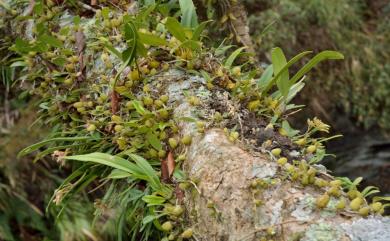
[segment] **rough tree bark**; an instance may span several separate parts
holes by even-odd
[[[346,211],[340,212],[335,209],[336,198],[331,197],[326,209],[316,209],[316,198],[325,193],[325,188],[316,188],[312,185],[302,186],[299,182],[288,179],[281,168],[269,153],[269,149],[259,146],[257,139],[253,144],[247,137],[247,133],[256,132],[259,136],[266,132],[263,128],[252,130],[251,123],[255,122],[240,104],[232,101],[227,91],[217,88],[212,91],[207,89],[205,80],[182,71],[172,69],[160,75],[156,75],[151,83],[151,93],[167,94],[171,97],[169,105],[173,108],[176,119],[183,117],[197,119],[211,116],[218,110],[226,111],[229,117],[225,121],[234,121],[240,126],[241,138],[237,143],[230,141],[222,128],[230,123],[223,122],[218,124],[206,123],[206,133],[199,133],[194,122],[181,121],[180,126],[183,134],[190,134],[195,136],[190,147],[186,151],[187,158],[184,168],[192,180],[199,180],[191,191],[186,191],[185,200],[187,221],[192,224],[196,240],[218,241],[261,240],[267,236],[268,240],[337,241],[353,241],[357,240],[382,241],[390,240],[390,219],[379,216],[373,216],[362,218],[354,212]],[[245,13],[239,3],[232,5],[232,11],[240,14],[237,18],[236,29],[244,44],[250,45],[250,39],[247,33],[247,26],[241,23],[245,21]],[[291,156],[297,151],[287,144],[278,143],[277,133],[273,133],[274,145],[287,145],[283,150],[284,155]],[[196,96],[202,101],[200,106],[191,106],[186,100],[184,93]],[[321,166],[317,166],[318,172],[324,179],[333,179]],[[261,187],[253,188],[252,181],[260,181]],[[96,63],[93,68],[97,69],[101,68],[102,63]],[[86,33],[91,26],[86,24],[84,28]],[[113,66],[120,66],[118,62]]]
[[[185,170],[193,180],[200,180],[195,191],[187,191],[185,199],[188,220],[195,228],[195,234],[198,240],[224,240],[229,241],[248,240],[257,240],[268,235],[272,240],[337,241],[361,240],[380,241],[390,240],[390,219],[379,216],[361,217],[355,213],[348,211],[338,212],[335,207],[337,200],[332,197],[326,209],[318,209],[315,204],[316,198],[324,193],[324,189],[315,188],[311,186],[304,187],[300,183],[285,179],[282,170],[270,156],[266,149],[260,147],[255,151],[247,145],[247,141],[243,137],[240,142],[232,143],[221,128],[212,128],[203,133],[198,133],[195,125],[190,122],[181,122],[182,134],[191,134],[196,136],[187,152],[187,160],[185,164]],[[170,95],[175,111],[176,118],[185,117],[195,118],[213,113],[213,106],[222,105],[233,111],[236,103],[231,103],[226,92],[210,93],[205,86],[205,81],[200,78],[193,78],[176,71],[174,75],[169,71],[166,76],[175,76],[170,83],[166,91]],[[191,107],[184,99],[184,91],[195,95],[202,99],[202,106],[198,108]],[[254,194],[251,189],[251,182],[259,179],[268,182],[258,194]],[[320,175],[329,180],[333,179],[323,167],[319,165]],[[285,154],[294,155],[295,150],[284,149]],[[239,110],[231,116],[237,115],[244,119],[243,113]],[[244,120],[242,129],[248,124]],[[261,204],[257,204],[255,200],[259,200]],[[178,78],[183,81],[177,82]]]

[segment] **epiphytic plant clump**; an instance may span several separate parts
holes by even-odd
[[[184,220],[183,192],[197,184],[187,178],[181,167],[186,158],[186,150],[193,142],[193,136],[180,133],[179,120],[174,117],[175,102],[168,93],[160,93],[163,86],[173,81],[164,74],[172,70],[179,70],[187,76],[199,76],[206,81],[205,85],[210,92],[224,91],[233,102],[245,107],[244,111],[266,121],[268,125],[263,129],[279,131],[275,136],[281,136],[296,144],[300,148],[295,161],[286,157],[287,151],[274,140],[266,140],[263,147],[284,170],[288,178],[298,181],[303,185],[315,185],[327,192],[316,201],[319,208],[325,208],[330,197],[341,198],[341,183],[322,179],[318,170],[310,164],[320,162],[326,154],[322,143],[331,138],[315,138],[315,132],[328,132],[329,126],[316,119],[308,120],[308,129],[303,135],[289,126],[286,117],[301,107],[289,103],[304,86],[304,75],[322,60],[343,58],[342,54],[332,51],[325,51],[318,54],[291,77],[289,67],[311,52],[304,52],[287,61],[281,49],[272,49],[272,64],[264,71],[251,67],[250,61],[235,65],[237,59],[244,55],[244,47],[236,49],[225,57],[226,53],[232,46],[220,46],[216,48],[207,48],[206,43],[201,41],[207,22],[198,23],[192,1],[180,1],[179,5],[168,2],[139,4],[137,14],[131,14],[125,9],[133,9],[135,5],[122,4],[120,10],[114,11],[106,6],[93,11],[93,17],[79,17],[66,4],[60,5],[50,1],[37,1],[28,16],[17,17],[15,24],[24,25],[27,18],[33,22],[33,34],[24,38],[18,37],[11,48],[18,56],[12,65],[21,69],[20,81],[28,82],[30,94],[40,96],[40,121],[54,129],[48,138],[22,150],[20,156],[37,151],[36,161],[56,151],[59,162],[71,164],[73,172],[60,186],[48,205],[56,204],[64,211],[72,197],[94,183],[105,192],[97,206],[106,207],[96,213],[102,216],[107,209],[115,210],[113,217],[117,222],[117,235],[120,240],[126,233],[133,240],[177,240],[188,239],[196,234],[192,227],[188,227]],[[192,119],[200,136],[214,124],[218,126],[232,115],[215,111],[214,115],[197,120]],[[261,189],[274,184],[262,180],[257,180],[252,186],[255,207],[262,206]],[[368,214],[363,194],[350,201],[351,210],[357,211],[362,215]],[[225,128],[225,132],[231,142],[246,138],[238,125],[231,128]],[[195,108],[204,104],[201,97],[185,92],[186,97],[184,101]],[[384,206],[378,200],[372,204],[368,211],[382,212]],[[21,4],[15,0],[15,6]]]

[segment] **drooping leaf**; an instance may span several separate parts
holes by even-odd
[[[90,162],[104,165],[124,171],[130,173],[142,173],[142,170],[138,166],[131,162],[127,161],[127,160],[120,157],[111,155],[106,153],[99,153],[95,152],[97,153],[92,153],[83,155],[79,155],[64,157],[64,159],[70,160],[74,160],[86,162]]]
[[[142,157],[138,155],[134,154],[130,153],[132,154],[129,154],[129,157],[134,160],[139,168],[141,169],[142,173],[148,177],[148,181],[153,190],[157,191],[161,190],[161,183],[156,173],[156,172],[148,162]]]
[[[314,67],[320,62],[324,60],[331,59],[336,60],[340,59],[344,59],[344,56],[340,53],[336,51],[322,51],[314,57],[306,64],[291,78],[290,83],[290,84],[294,84],[296,82],[301,78],[309,71]]]
[[[90,136],[85,136],[83,137],[60,137],[48,139],[34,144],[23,149],[18,153],[18,158],[28,154],[34,151],[35,151],[49,143],[55,142],[70,141],[72,142],[79,141],[95,140],[96,139]]]

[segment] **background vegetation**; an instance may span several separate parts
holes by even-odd
[[[153,219],[159,219],[154,215],[154,209],[145,204],[145,196],[153,196],[153,186],[149,184],[156,177],[152,172],[150,179],[142,180],[129,180],[126,184],[114,182],[111,186],[107,185],[105,190],[116,189],[108,194],[94,190],[102,183],[92,181],[96,178],[108,175],[109,169],[89,163],[66,165],[51,162],[51,157],[41,155],[41,160],[35,164],[32,163],[33,155],[17,159],[17,153],[24,147],[35,143],[45,136],[58,137],[59,126],[50,131],[36,125],[29,129],[30,124],[37,118],[35,114],[39,100],[30,97],[31,91],[21,88],[10,88],[24,83],[15,83],[15,67],[10,67],[11,59],[16,56],[9,53],[8,48],[12,46],[14,40],[8,39],[6,32],[2,32],[2,79],[0,86],[1,95],[0,166],[0,239],[9,240],[109,240],[116,236],[122,236],[122,232],[135,233],[133,229],[146,229],[145,240],[156,232],[151,229]],[[327,1],[323,0],[307,1],[274,0],[270,1],[245,1],[249,14],[252,38],[256,45],[256,52],[264,67],[271,62],[271,48],[282,45],[289,60],[297,53],[308,49],[317,52],[327,49],[336,49],[343,53],[347,59],[343,64],[330,62],[323,65],[309,76],[310,84],[300,97],[302,102],[308,104],[316,115],[321,115],[331,122],[336,119],[340,110],[357,124],[366,128],[378,127],[388,131],[390,127],[390,113],[384,110],[390,109],[390,101],[387,97],[390,91],[390,58],[387,46],[390,41],[390,5],[384,1]],[[91,150],[113,152],[120,152],[112,143],[120,144],[119,126],[117,133],[110,136],[108,141],[97,147],[94,137],[100,137],[94,134],[82,145],[76,142],[77,147],[72,147],[75,153],[84,153]],[[66,177],[77,172],[76,168],[90,168],[86,174],[77,176],[80,188],[68,189]],[[89,121],[82,124],[75,122],[73,133],[82,137],[93,131]],[[42,110],[44,116],[53,118],[60,124],[63,113],[54,108]],[[63,205],[59,197],[58,206],[52,205],[46,210],[52,195],[61,183],[65,184],[58,189],[56,195],[61,198],[61,190],[66,201]],[[52,104],[59,100],[54,100],[47,96],[45,86],[41,84],[41,88],[35,89],[41,97],[50,100]],[[85,12],[69,0],[69,8],[76,13]],[[141,147],[139,153],[151,150],[150,146],[159,146],[149,139],[149,143],[146,148]],[[166,5],[166,11],[177,12],[180,5]],[[145,25],[136,25],[137,29],[142,27],[157,26],[158,22],[151,22]],[[76,116],[85,119],[87,114],[80,108]],[[128,226],[124,224],[123,216],[117,217],[116,213],[126,213]],[[147,184],[145,192],[139,192],[139,185],[145,185],[145,180]],[[250,102],[248,108],[257,109],[257,102]],[[234,75],[233,66],[225,64],[228,71]],[[118,126],[123,120],[107,120]],[[103,59],[109,71],[109,61]],[[79,103],[74,97],[69,103]],[[146,158],[157,154],[148,152]],[[10,23],[3,19],[3,27]],[[112,106],[104,105],[105,110],[109,110]],[[284,86],[277,85],[282,93]],[[67,192],[71,192],[71,198],[67,198]],[[27,4],[22,1],[15,1],[19,4]],[[152,163],[154,169],[159,163]],[[133,234],[133,240],[140,237]],[[99,123],[91,123],[100,128]],[[18,209],[24,212],[9,211]],[[107,117],[112,113],[103,113]],[[267,114],[274,115],[274,110]],[[151,1],[143,1],[146,5]],[[237,97],[241,90],[237,89]],[[90,188],[85,187],[92,182]],[[86,192],[78,192],[84,188]],[[79,94],[73,92],[73,97]]]
[[[336,128],[345,131],[349,124],[360,126],[367,129],[372,128],[379,128],[386,131],[390,128],[390,101],[388,97],[390,93],[390,52],[388,47],[390,42],[390,2],[383,0],[352,0],[284,0],[256,1],[246,0],[247,10],[249,11],[250,29],[260,60],[264,59],[270,49],[275,46],[284,46],[287,56],[292,56],[296,51],[334,49],[343,53],[346,58],[342,64],[330,62],[323,64],[317,71],[313,71],[309,77],[311,84],[304,90],[304,94],[300,96],[309,107],[307,110],[313,111],[323,117]],[[340,112],[352,122],[346,122]]]

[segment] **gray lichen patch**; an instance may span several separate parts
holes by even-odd
[[[339,228],[327,223],[318,223],[320,224],[316,224],[310,225],[301,241],[341,241],[343,236],[342,230]],[[368,238],[367,241],[369,240]]]
[[[371,217],[366,219],[361,218],[349,224],[342,224],[341,226],[352,241],[390,241],[390,217]]]
[[[255,178],[261,178],[259,179],[267,178],[271,178],[275,175],[277,170],[277,166],[276,163],[268,162],[264,162],[266,163],[261,163],[257,165],[254,165],[252,169],[252,177]]]
[[[309,194],[305,194],[304,196],[300,197],[295,207],[295,210],[292,211],[291,216],[295,217],[298,221],[307,221],[312,220],[312,214],[314,210],[315,200],[315,199],[313,196]]]

